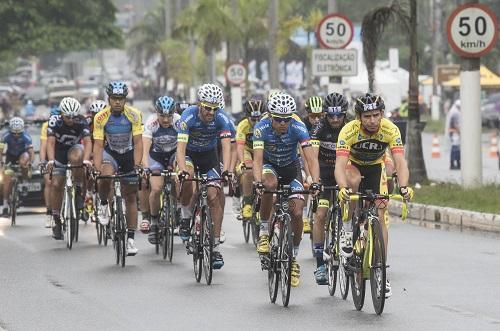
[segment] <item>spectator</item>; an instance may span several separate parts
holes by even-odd
[[[33,104],[32,100],[28,99],[24,108],[24,113],[25,117],[29,118],[33,116],[35,112],[35,107]]]
[[[456,100],[452,107],[450,109],[447,115],[446,120],[446,124],[445,131],[448,135],[450,140],[451,147],[450,158],[450,170],[457,170],[461,168],[460,138],[460,130],[461,104],[460,100]]]

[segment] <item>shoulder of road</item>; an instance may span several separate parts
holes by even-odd
[[[408,219],[421,225],[447,226],[457,228],[461,230],[473,230],[500,233],[500,215],[497,214],[485,213],[448,207],[428,205],[417,203],[408,203]],[[402,204],[401,202],[391,200],[389,207],[389,214],[396,216],[401,216]]]

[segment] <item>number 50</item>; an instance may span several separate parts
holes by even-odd
[[[471,32],[471,26],[469,22],[471,18],[468,16],[464,16],[466,17],[460,17],[459,24],[459,28],[461,29],[459,32],[460,35],[465,36],[469,35]],[[485,18],[481,16],[477,16],[474,22],[474,25],[475,33],[480,36],[484,35],[486,32],[486,26],[487,26]]]

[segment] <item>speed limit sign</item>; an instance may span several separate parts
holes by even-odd
[[[460,5],[453,12],[448,19],[447,24],[447,34],[449,43],[458,54],[464,57],[480,57],[488,53],[495,45],[498,35],[498,26],[497,19],[493,11],[486,5],[474,3]]]
[[[345,48],[351,41],[353,37],[353,25],[350,19],[343,15],[338,13],[334,13],[326,16],[321,20],[317,27],[316,34],[318,40],[322,47],[327,48],[334,49],[338,49]]]
[[[245,65],[241,63],[232,63],[227,66],[226,71],[226,79],[229,84],[234,85],[239,85],[243,84],[246,80],[247,72]]]

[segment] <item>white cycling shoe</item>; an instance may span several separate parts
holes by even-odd
[[[128,257],[129,256],[133,256],[137,254],[138,250],[135,244],[135,243],[134,239],[130,238],[128,238],[127,241],[127,246],[126,248]]]
[[[100,205],[98,208],[98,219],[100,223],[104,226],[106,226],[109,222],[109,214],[108,205]]]

